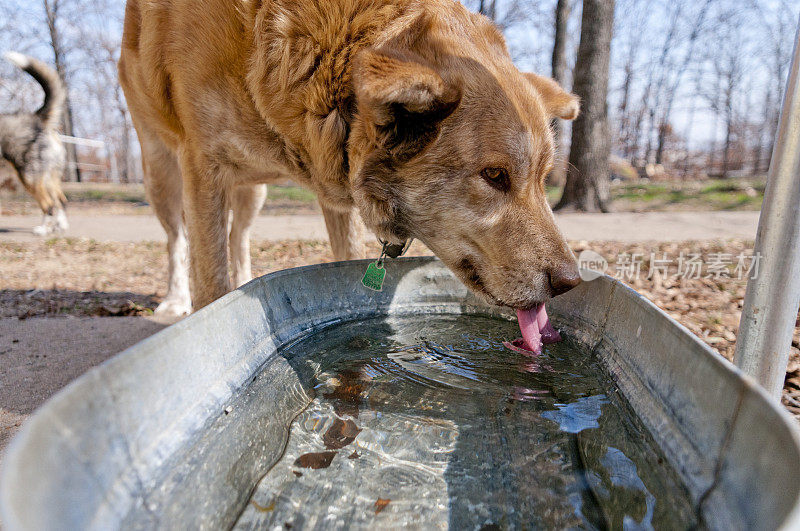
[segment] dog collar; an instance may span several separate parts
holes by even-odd
[[[384,259],[387,256],[393,259],[400,257],[408,250],[413,239],[404,240],[401,244],[393,244],[379,239],[382,245],[382,250],[380,256],[376,261],[369,264],[361,282],[366,288],[376,291],[382,291],[382,289],[386,273],[384,266]]]
[[[406,240],[399,244],[393,244],[383,240],[379,240],[382,245],[382,256],[387,256],[393,259],[397,258],[403,255],[408,249],[414,238],[411,238]]]

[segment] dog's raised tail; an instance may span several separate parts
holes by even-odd
[[[61,119],[66,97],[65,89],[59,75],[51,68],[44,63],[36,59],[17,52],[8,52],[4,54],[6,59],[33,77],[43,88],[45,95],[44,102],[36,113],[43,121],[46,128],[55,127]]]

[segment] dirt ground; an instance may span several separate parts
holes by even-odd
[[[21,320],[0,318],[0,450],[4,447],[26,418],[50,396],[89,369],[128,347],[164,328],[166,324],[156,322],[146,317],[79,317],[69,314],[58,318],[41,317]]]
[[[164,244],[150,242],[104,243],[83,239],[52,239],[38,242],[0,242],[0,359],[0,381],[5,382],[0,393],[0,447],[25,416],[48,396],[93,365],[160,329],[164,325],[151,320],[152,311],[166,292],[166,252]],[[725,253],[734,256],[752,251],[752,242],[741,240],[695,242],[653,242],[633,243],[572,241],[576,253],[589,248],[609,260],[608,273],[613,275],[628,269],[626,256],[643,255],[638,279],[628,278],[627,282],[696,334],[724,357],[731,360],[746,282],[735,277],[732,264],[727,267],[727,276],[711,278],[680,278],[674,268],[651,275],[647,257],[652,253],[658,256],[696,255],[708,264],[716,254]],[[253,242],[252,253],[255,275],[287,268],[333,260],[328,244],[322,241]],[[800,417],[800,334],[796,328],[783,399],[784,406]],[[424,246],[415,242],[410,254],[430,254]],[[63,330],[82,330],[66,342]],[[377,255],[377,244],[371,244],[371,253]],[[47,348],[32,348],[37,343]]]
[[[639,242],[651,240],[664,241],[726,239],[732,238],[751,239],[755,237],[758,221],[758,212],[617,212],[608,214],[571,212],[556,214],[556,221],[567,238],[579,240]],[[97,241],[132,242],[165,241],[165,233],[155,216],[113,214],[92,214],[70,211],[69,220],[70,226],[62,236],[69,239],[86,238]],[[323,215],[311,213],[286,215],[264,214],[257,216],[251,227],[251,237],[256,240],[327,240],[327,232]],[[0,241],[36,242],[40,238],[32,233],[32,228],[40,223],[41,217],[36,215],[18,216],[0,216]]]

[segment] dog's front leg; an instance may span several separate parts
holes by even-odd
[[[233,191],[232,198],[232,220],[230,232],[230,251],[231,273],[234,287],[239,287],[252,279],[250,248],[250,227],[264,203],[266,196],[266,185],[248,185],[236,187]]]
[[[198,310],[227,293],[231,288],[228,272],[227,247],[228,243],[227,222],[229,204],[225,187],[220,176],[211,170],[212,165],[194,160],[187,153],[181,159],[181,167],[183,178],[183,197],[185,218],[189,242],[193,308]]]
[[[364,232],[364,226],[357,211],[353,209],[344,212],[321,205],[333,253],[336,260],[346,260],[364,258],[364,246],[363,242]]]

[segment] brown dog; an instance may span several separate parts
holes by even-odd
[[[528,309],[580,282],[572,254],[556,226],[544,193],[544,179],[553,164],[554,146],[550,123],[553,116],[572,120],[578,113],[578,100],[549,79],[520,72],[511,61],[503,37],[488,19],[471,13],[454,0],[128,0],[119,73],[141,143],[148,193],[170,241],[170,292],[159,310],[178,313],[190,310],[181,209],[188,231],[195,310],[228,292],[232,285],[227,262],[229,239],[233,285],[250,279],[248,230],[265,197],[262,184],[286,175],[317,192],[336,257],[344,260],[362,255],[358,216],[380,238],[397,243],[412,237],[420,239],[471,288],[494,303]],[[228,210],[234,210],[229,231]]]

